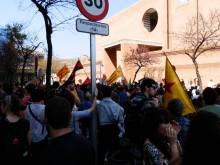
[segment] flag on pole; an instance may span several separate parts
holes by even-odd
[[[82,84],[85,85],[91,84],[91,80],[87,75],[87,77]]]
[[[75,72],[78,70],[83,69],[83,65],[81,63],[79,59],[78,60],[74,67],[72,72],[67,81],[70,82],[68,81],[73,81],[75,84]]]
[[[65,65],[57,72],[57,76],[59,77],[59,81],[60,81],[70,72],[69,68]]]
[[[107,81],[107,85],[111,85],[116,82],[119,77],[124,77],[125,78],[121,68],[120,65],[112,74]]]
[[[174,70],[174,69],[170,62],[168,58],[166,56],[166,60],[165,77],[165,89],[164,102],[164,106],[167,107],[168,103],[171,99],[177,98],[181,100],[184,106],[184,110],[182,115],[185,115],[196,112],[195,111],[195,109],[193,105],[186,92],[181,84],[180,80],[179,80],[178,76]]]

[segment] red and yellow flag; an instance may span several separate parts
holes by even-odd
[[[124,77],[125,78],[121,68],[120,65],[111,75],[107,81],[107,85],[111,85],[116,82],[119,77]]]
[[[83,65],[81,63],[79,59],[78,60],[75,65],[70,76],[69,77],[67,81],[73,81],[75,84],[75,74],[77,70],[83,69]]]
[[[164,106],[167,107],[168,103],[171,99],[177,98],[181,100],[184,106],[184,110],[182,115],[185,115],[196,112],[195,111],[195,109],[193,105],[186,92],[182,86],[178,77],[178,76],[174,70],[174,69],[170,62],[168,58],[166,56],[166,60],[165,77],[165,89],[164,102]]]
[[[69,68],[65,65],[57,72],[57,76],[58,76],[60,81],[70,72]]]

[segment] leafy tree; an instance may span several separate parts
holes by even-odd
[[[35,5],[43,17],[46,31],[47,51],[47,59],[46,78],[46,88],[48,89],[50,88],[51,74],[52,59],[53,53],[52,38],[52,34],[55,28],[56,28],[60,25],[66,24],[67,23],[71,20],[79,16],[76,12],[74,16],[74,13],[73,10],[76,9],[76,2],[71,0],[31,0]],[[63,17],[66,15],[67,11],[67,10],[71,10],[71,13],[73,13],[70,17]],[[63,14],[62,11],[65,11],[65,14]]]
[[[22,86],[24,84],[25,70],[26,67],[28,63],[32,62],[35,55],[37,55],[36,50],[39,46],[42,43],[36,43],[37,41],[36,37],[32,38],[22,31],[24,30],[24,26],[21,24],[14,24],[12,25],[7,25],[6,27],[8,42],[15,48],[17,55],[20,60],[18,62],[21,64],[18,66],[21,66],[21,82]]]
[[[9,43],[3,43],[2,46],[2,48],[0,52],[0,61],[1,75],[1,79],[5,82],[9,84],[13,84],[15,82],[16,78],[16,74],[19,62],[19,59],[17,55],[17,52],[13,44]]]

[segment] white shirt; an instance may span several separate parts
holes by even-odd
[[[31,103],[33,104],[27,105],[25,112],[25,118],[29,121],[32,134],[32,142],[38,142],[42,140],[47,136],[47,131],[45,126],[44,129],[43,134],[42,131],[43,127],[41,123],[40,123],[35,119],[34,118],[31,114],[28,106],[30,106],[31,109],[34,114],[38,119],[44,123],[45,117],[45,105],[38,103]]]

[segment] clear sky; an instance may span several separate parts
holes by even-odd
[[[44,24],[42,16],[36,12],[36,8],[31,5],[31,0],[0,0],[0,26],[3,27],[7,24],[21,23],[27,26],[26,32],[31,33],[37,36],[39,41],[44,42],[46,48],[45,33]],[[59,58],[76,58],[84,54],[89,55],[89,34],[82,33],[76,32],[75,27],[65,27],[65,29],[59,30],[54,32],[52,36],[53,46],[54,55]],[[108,14],[105,18],[110,18],[122,10],[133,4],[139,0],[109,0],[109,10]]]

